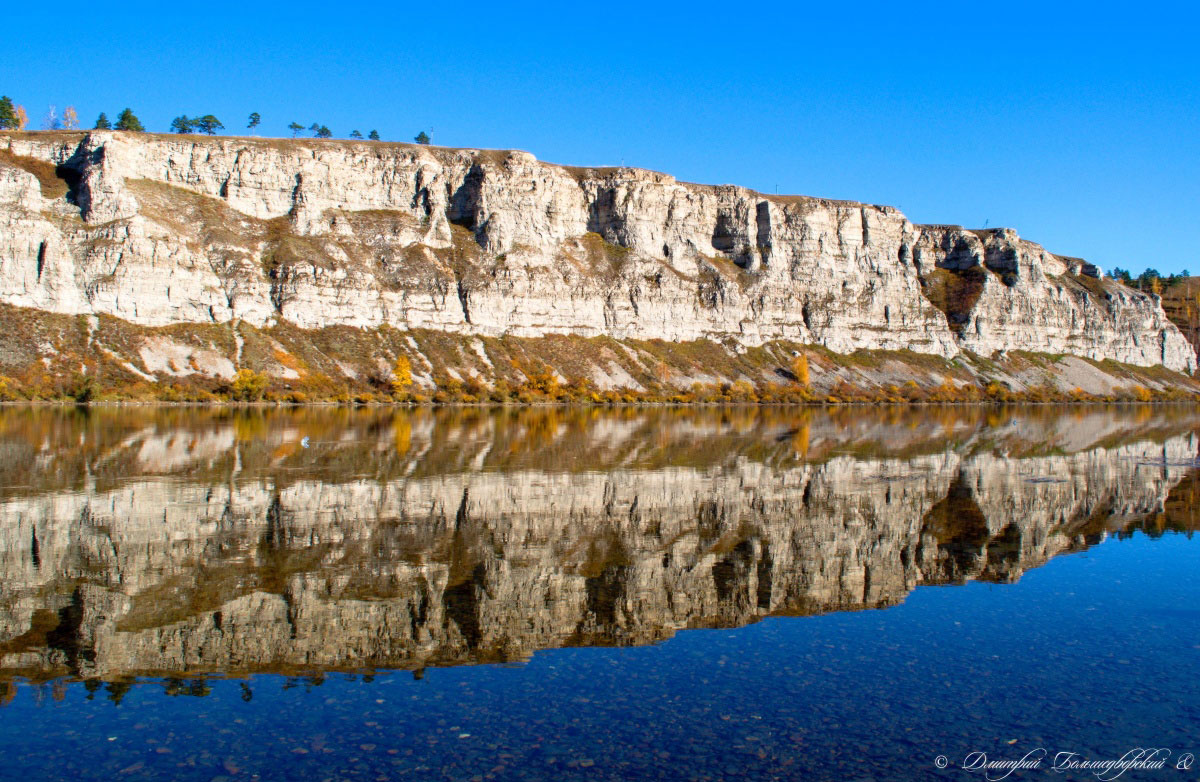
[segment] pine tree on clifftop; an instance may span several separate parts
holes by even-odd
[[[111,124],[105,113],[101,111],[95,123],[94,129],[103,130],[108,130],[112,128]]]
[[[115,129],[121,131],[140,132],[144,132],[144,128],[139,119],[133,113],[131,109],[126,107],[118,116]]]
[[[215,135],[218,130],[225,130],[223,125],[212,113],[193,120],[193,124],[199,132],[209,135]]]
[[[0,96],[0,129],[17,129],[18,126],[15,108],[10,96]]]

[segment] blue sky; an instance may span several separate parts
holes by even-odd
[[[0,91],[26,107],[35,128],[50,104],[75,106],[85,124],[130,105],[150,130],[165,131],[176,114],[214,113],[234,133],[252,110],[263,114],[262,135],[287,135],[288,122],[323,123],[338,136],[377,128],[385,140],[407,140],[424,128],[441,145],[527,149],[543,160],[582,165],[631,164],[672,173],[681,180],[745,185],[765,192],[798,193],[897,205],[914,221],[1012,227],[1055,252],[1086,257],[1104,266],[1200,272],[1195,236],[1200,201],[1200,59],[1195,56],[1200,9],[1184,4],[924,4],[876,3],[568,4],[377,3],[357,3],[51,4],[21,3],[7,9],[0,65]]]

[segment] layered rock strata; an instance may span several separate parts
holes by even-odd
[[[667,175],[636,169],[581,169],[541,163],[528,153],[446,149],[399,144],[180,137],[100,132],[0,135],[0,302],[58,313],[111,315],[142,325],[243,321],[258,326],[284,321],[308,330],[335,325],[424,329],[485,336],[566,334],[677,341],[704,339],[745,346],[776,340],[821,345],[838,352],[905,349],[948,357],[966,350],[985,356],[1015,348],[1191,371],[1196,356],[1154,298],[1104,279],[1085,261],[1057,256],[1007,230],[972,232],[957,227],[914,225],[894,208],[812,198],[768,196],[741,187],[686,184]]]

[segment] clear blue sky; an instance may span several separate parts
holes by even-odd
[[[940,4],[869,3],[575,4],[519,5],[456,3],[285,3],[269,9],[245,1],[192,4],[9,4],[0,56],[0,92],[25,105],[36,128],[49,105],[74,105],[88,127],[98,113],[131,106],[150,130],[165,131],[176,114],[214,113],[235,133],[252,110],[263,114],[262,135],[286,135],[289,121],[326,123],[337,137],[377,128],[385,139],[405,140],[430,127],[437,145],[526,149],[546,161],[594,165],[622,163],[660,170],[687,181],[742,184],[766,192],[797,193],[896,205],[915,221],[1012,227],[1055,252],[1086,257],[1104,266],[1200,273],[1196,236],[1200,221],[1200,12],[1195,4],[1120,3]]]

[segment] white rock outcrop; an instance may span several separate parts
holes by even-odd
[[[1009,231],[971,232],[957,227],[913,225],[895,208],[801,197],[766,196],[741,187],[684,184],[667,175],[635,169],[577,169],[539,162],[529,153],[451,149],[365,142],[208,138],[99,132],[0,136],[0,302],[70,314],[107,314],[148,326],[241,319],[256,326],[284,320],[306,329],[337,325],[432,329],[464,334],[534,336],[556,333],[677,341],[708,339],[751,346],[779,338],[849,352],[859,349],[905,349],[944,356],[1024,349],[1193,371],[1196,355],[1153,297],[1095,277],[1091,265],[1053,255]],[[66,196],[44,199],[31,169],[52,169],[70,186]]]

